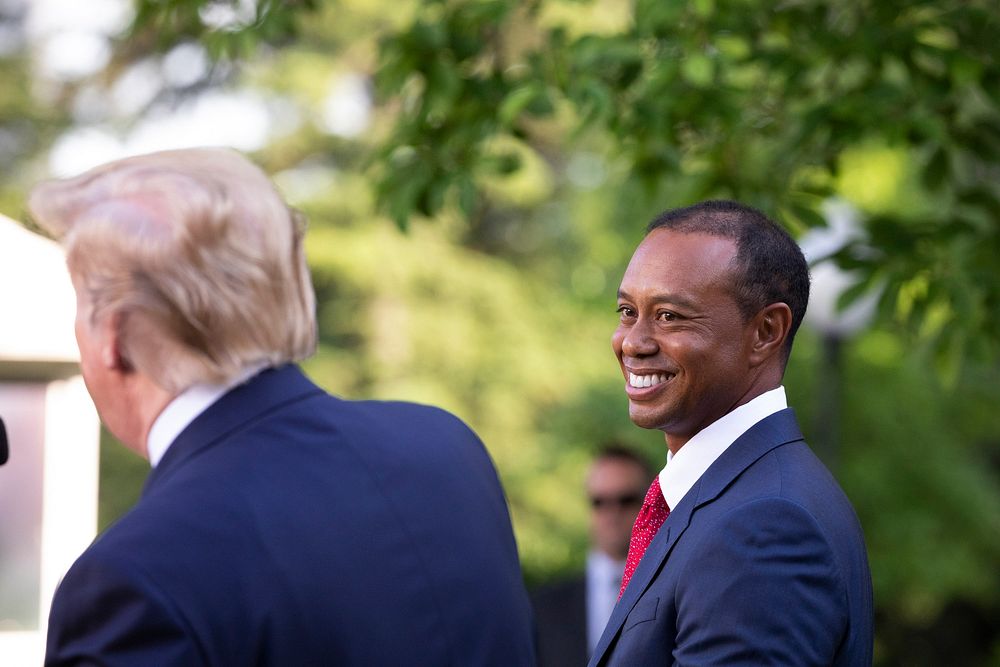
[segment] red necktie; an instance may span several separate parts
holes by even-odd
[[[640,560],[657,532],[669,515],[670,510],[663,496],[658,477],[655,477],[645,497],[642,508],[638,514],[631,533],[630,543],[621,586],[619,593],[619,599],[624,592]]]

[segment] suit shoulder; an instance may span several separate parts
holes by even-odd
[[[850,500],[836,479],[823,463],[819,460],[806,444],[804,442],[779,448],[773,454],[780,481],[780,495],[799,504],[824,524],[837,523],[860,527],[858,519]]]
[[[366,400],[344,401],[359,411],[421,416],[431,418],[461,422],[457,416],[443,408],[427,404],[406,401],[370,399]]]
[[[832,505],[850,508],[849,500],[834,477],[825,466],[815,455],[804,441],[796,441],[772,449],[748,466],[733,482],[728,494],[747,501],[767,498],[784,499],[800,505],[809,512],[815,512],[824,506]]]
[[[362,423],[374,428],[413,427],[440,429],[453,434],[460,434],[478,438],[472,428],[456,415],[442,408],[430,405],[404,401],[358,400],[356,401],[343,401],[345,409]]]

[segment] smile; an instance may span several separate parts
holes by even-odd
[[[649,388],[666,382],[672,375],[664,373],[660,374],[649,374],[639,375],[629,372],[628,375],[628,382],[631,387],[636,388]]]

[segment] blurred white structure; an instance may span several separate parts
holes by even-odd
[[[95,536],[97,518],[99,421],[79,372],[78,353],[73,334],[75,299],[61,247],[0,214],[0,416],[5,421],[10,447],[10,460],[0,468],[0,600],[0,662],[6,665],[41,665],[48,611],[54,588],[69,566]]]
[[[324,101],[321,126],[329,133],[346,138],[356,138],[367,130],[371,122],[373,102],[368,79],[362,74],[352,72],[338,77],[334,80]]]
[[[811,230],[800,239],[800,245],[810,266],[812,280],[809,303],[805,315],[805,323],[820,333],[822,354],[821,374],[817,390],[818,406],[815,426],[817,453],[835,473],[839,460],[843,382],[842,375],[842,350],[844,342],[868,327],[873,320],[882,290],[877,287],[863,294],[845,307],[838,307],[839,297],[861,280],[858,275],[842,270],[831,257],[853,242],[865,240],[865,234],[856,209],[848,202],[832,198],[824,203],[823,212],[828,226]]]
[[[859,277],[839,268],[831,257],[850,243],[864,239],[864,231],[860,223],[856,209],[849,203],[843,200],[831,199],[824,203],[823,212],[828,226],[810,230],[799,242],[810,267],[812,281],[810,299],[805,316],[806,323],[816,329],[825,337],[848,338],[868,326],[873,318],[881,290],[875,289],[861,296],[844,308],[837,308],[837,302],[842,294],[858,282]]]

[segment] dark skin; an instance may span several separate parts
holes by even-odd
[[[639,427],[663,430],[668,448],[675,454],[693,435],[737,407],[780,385],[786,363],[782,350],[793,320],[789,307],[783,303],[769,304],[745,320],[734,297],[731,263],[737,252],[735,240],[704,234],[655,229],[638,246],[622,280],[618,300],[620,323],[611,340],[626,382],[630,417]]]

